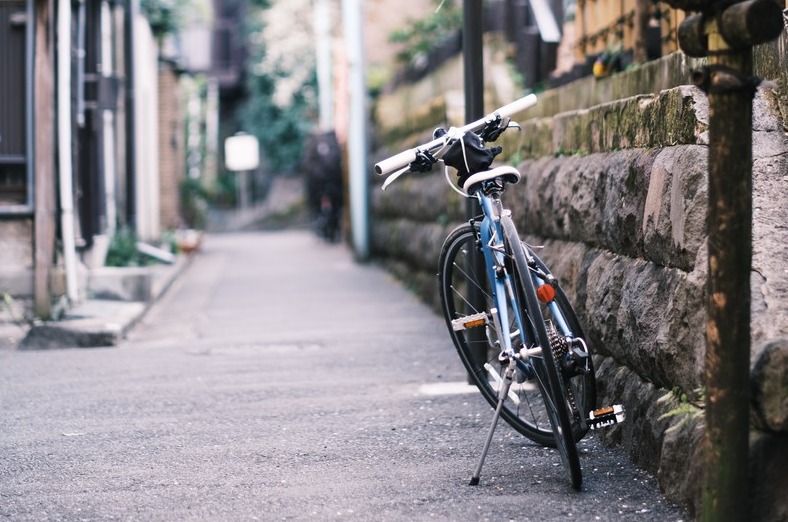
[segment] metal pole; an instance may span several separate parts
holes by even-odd
[[[740,91],[714,93],[713,89],[709,94],[709,152],[708,197],[709,238],[708,269],[706,382],[708,401],[706,413],[706,471],[703,494],[704,520],[748,520],[748,492],[750,327],[752,236],[752,100],[750,92]],[[752,49],[732,52],[721,37],[715,23],[710,23],[709,39],[709,64],[730,67],[749,77],[752,73]]]
[[[474,121],[484,116],[484,96],[483,89],[484,85],[483,56],[483,8],[481,0],[463,0],[463,31],[462,38],[464,66],[465,108],[465,115],[466,121]]]
[[[483,27],[483,6],[481,0],[463,0],[463,24],[462,43],[464,66],[464,83],[465,117],[467,122],[474,121],[484,116]],[[471,354],[476,364],[481,367],[486,360],[487,344],[483,329],[477,328],[469,331],[470,343],[474,348]],[[485,266],[480,252],[472,251],[470,261],[476,273],[485,278]],[[484,309],[484,296],[479,288],[469,294],[470,304],[475,311]],[[466,201],[466,218],[470,219],[480,213],[478,201],[469,197]],[[467,379],[472,382],[470,375]]]
[[[135,68],[134,64],[135,56],[134,48],[135,44],[135,37],[134,32],[136,17],[139,9],[138,0],[125,0],[126,10],[124,18],[124,48],[125,88],[126,92],[125,101],[125,142],[126,148],[125,152],[126,168],[126,226],[133,230],[137,230],[136,201],[136,170],[137,166],[136,157],[136,109]]]
[[[72,163],[71,94],[71,62],[72,58],[71,39],[72,16],[70,3],[60,3],[57,15],[57,101],[57,146],[59,153],[58,172],[62,249],[66,279],[66,294],[71,304],[78,302],[79,296],[77,276],[77,265],[74,226],[73,179]]]
[[[365,261],[369,255],[369,174],[367,166],[366,109],[367,94],[364,76],[362,6],[361,0],[342,0],[346,48],[349,71],[349,90],[350,116],[348,136],[348,145],[351,231],[356,260]]]

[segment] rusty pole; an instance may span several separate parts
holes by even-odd
[[[752,46],[766,42],[779,36],[782,26],[779,6],[772,0],[752,0],[736,3],[674,0],[674,7],[697,10],[702,13],[687,17],[679,29],[679,43],[683,51],[690,56],[709,56],[708,65],[692,74],[694,82],[708,94],[709,108],[707,326],[706,331],[706,429],[704,443],[703,521],[749,520],[748,474],[750,325],[752,240],[752,101],[760,80],[752,76]]]
[[[752,251],[752,93],[743,91],[717,92],[713,89],[709,91],[708,254],[706,353],[706,384],[707,396],[705,449],[706,473],[703,489],[703,511],[705,520],[748,520],[749,359],[750,355],[750,278]],[[709,27],[708,41],[711,65],[729,67],[748,77],[752,72],[752,50],[731,51],[713,22]],[[711,73],[715,86],[719,74]]]

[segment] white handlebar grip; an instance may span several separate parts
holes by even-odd
[[[537,104],[537,98],[535,94],[530,94],[526,96],[502,107],[495,112],[503,118],[506,117],[510,117]]]
[[[415,150],[407,150],[383,160],[375,164],[375,171],[380,175],[385,175],[393,171],[403,168],[413,162],[416,158],[416,154]]]

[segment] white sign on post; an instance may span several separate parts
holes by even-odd
[[[235,171],[247,171],[256,169],[259,165],[259,145],[256,137],[245,133],[238,133],[233,136],[225,139],[225,165],[228,170]]]

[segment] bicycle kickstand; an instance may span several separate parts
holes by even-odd
[[[512,384],[516,365],[516,359],[511,357],[505,372],[504,378],[500,384],[498,395],[498,403],[493,418],[483,449],[477,468],[468,485],[474,486],[479,484],[480,474],[494,434],[503,406]]]

